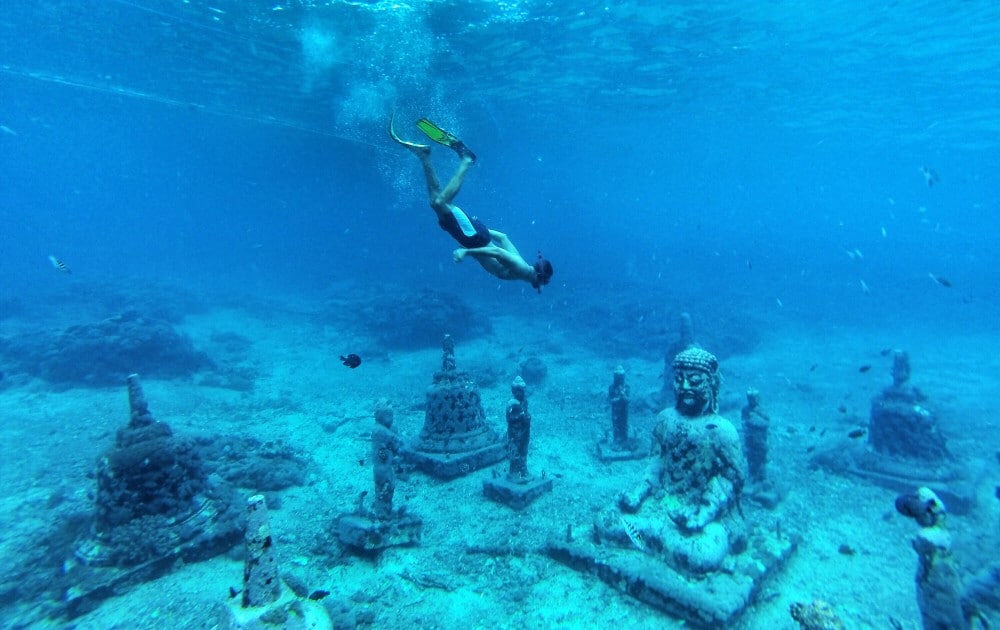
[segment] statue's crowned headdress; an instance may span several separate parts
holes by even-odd
[[[711,394],[711,399],[709,403],[712,412],[718,412],[718,400],[722,379],[719,369],[718,359],[711,353],[698,347],[690,347],[676,354],[672,362],[672,368],[675,374],[675,378],[684,374],[694,371],[703,373],[708,379],[708,388]]]

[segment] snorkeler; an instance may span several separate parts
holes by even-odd
[[[453,149],[460,158],[459,167],[445,188],[441,187],[431,161],[431,149],[429,145],[413,143],[402,140],[395,132],[391,117],[389,131],[392,140],[405,147],[418,157],[423,167],[430,203],[438,218],[438,224],[462,246],[454,251],[453,256],[456,263],[461,261],[467,256],[473,256],[486,271],[503,280],[522,280],[528,282],[540,292],[542,286],[548,284],[553,274],[552,264],[539,254],[537,262],[533,265],[526,262],[506,234],[488,228],[476,218],[472,217],[452,202],[460,190],[468,170],[476,162],[476,156],[461,140],[423,117],[416,123],[418,128],[433,141]]]

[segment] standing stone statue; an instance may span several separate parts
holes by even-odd
[[[506,415],[508,427],[507,438],[507,453],[509,465],[508,479],[519,482],[528,479],[527,457],[530,438],[531,417],[526,396],[526,384],[521,376],[517,376],[512,383],[512,398],[509,402],[506,411]]]
[[[526,385],[522,377],[516,376],[511,386],[512,396],[506,408],[506,415],[508,426],[507,438],[508,472],[505,478],[496,478],[484,481],[483,488],[485,496],[489,499],[504,503],[516,509],[521,509],[552,488],[552,480],[548,478],[535,478],[528,472],[527,457],[530,440],[531,416],[526,395]]]
[[[643,458],[649,453],[635,437],[630,435],[629,422],[630,388],[625,379],[625,371],[622,365],[618,365],[613,374],[613,381],[609,388],[608,399],[611,409],[612,431],[612,440],[608,442],[607,435],[598,445],[598,457],[603,461],[612,461]]]
[[[767,474],[768,452],[768,437],[770,417],[760,404],[760,392],[752,387],[747,390],[747,404],[741,409],[745,450],[748,467],[748,484],[745,492],[748,497],[768,508],[776,507],[781,497],[774,484]]]
[[[382,519],[390,517],[393,512],[392,504],[396,481],[395,474],[396,459],[401,449],[401,442],[396,432],[393,428],[394,416],[393,410],[386,399],[380,399],[376,405],[375,418],[376,424],[372,431],[372,450],[371,457],[375,487],[375,494],[373,510],[376,517]]]
[[[391,546],[417,544],[422,536],[422,519],[407,512],[405,505],[394,509],[393,500],[396,484],[395,469],[396,461],[402,442],[392,427],[394,416],[393,410],[386,399],[380,399],[375,405],[375,426],[372,431],[372,451],[373,477],[375,492],[372,510],[366,509],[363,500],[368,491],[361,493],[355,512],[340,515],[336,524],[338,538],[346,545],[367,551],[381,549]]]

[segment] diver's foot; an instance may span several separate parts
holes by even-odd
[[[469,161],[473,163],[477,160],[476,156],[461,140],[457,140],[449,146],[457,153],[460,159]]]
[[[422,118],[417,121],[416,125],[428,138],[437,143],[448,147],[454,150],[458,155],[460,159],[475,162],[476,158],[475,154],[457,137],[453,134],[445,130],[426,118]]]
[[[394,129],[394,112],[390,119],[389,132],[390,138],[397,143],[403,146],[418,156],[429,155],[431,150],[429,145],[414,143],[403,140],[397,135]]]
[[[467,253],[467,250],[463,248],[458,248],[453,251],[453,258],[455,263],[461,263]]]

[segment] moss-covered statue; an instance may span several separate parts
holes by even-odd
[[[717,413],[721,379],[717,357],[706,351],[694,346],[682,351],[673,358],[675,405],[660,413],[652,444],[655,459],[640,485],[618,497],[618,508],[605,511],[598,517],[597,532],[600,539],[614,540],[659,557],[681,573],[702,574],[719,569],[729,554],[741,552],[746,546],[746,528],[739,507],[739,500],[746,479],[745,462],[737,430],[731,422]]]

